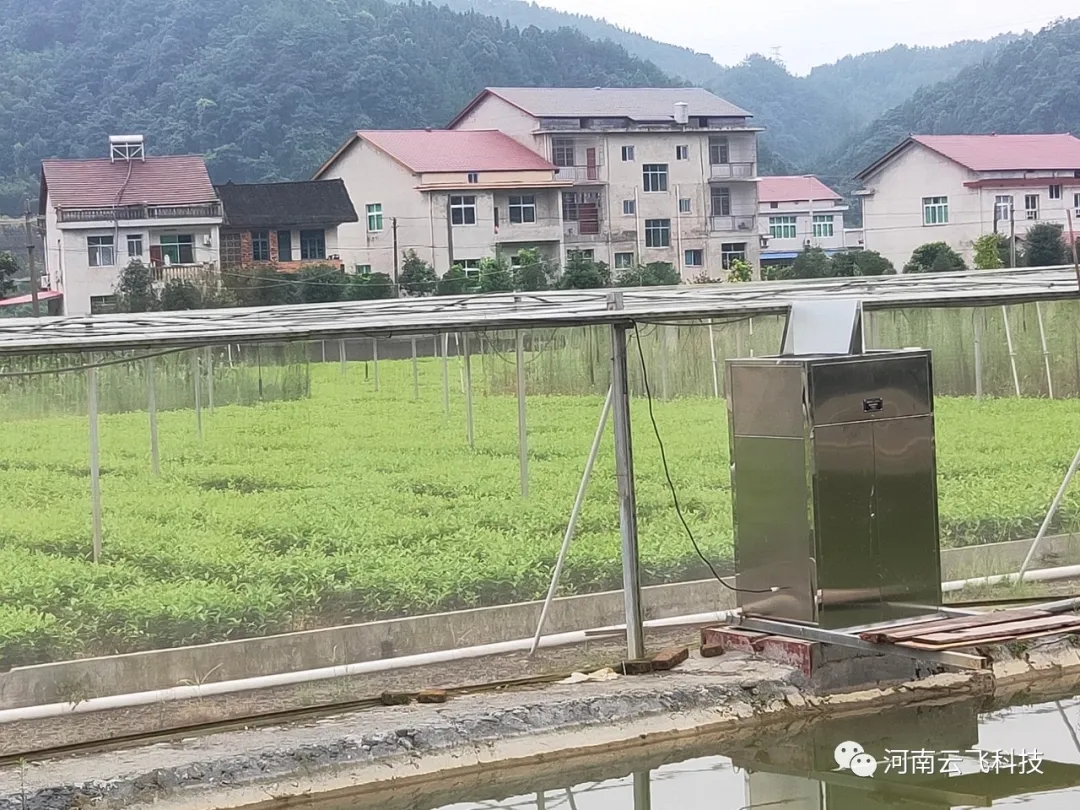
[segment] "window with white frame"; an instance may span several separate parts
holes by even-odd
[[[924,226],[947,224],[949,220],[948,198],[943,196],[941,197],[931,197],[923,198]]]
[[[381,232],[384,227],[383,207],[381,203],[376,203],[372,204],[367,204],[366,208],[367,218],[367,229],[369,233]]]
[[[89,267],[104,267],[116,265],[114,238],[111,234],[106,236],[87,236]]]
[[[300,238],[301,259],[304,260],[326,259],[326,251],[325,232],[322,228],[313,230],[301,230],[299,234]]]
[[[671,223],[670,219],[651,219],[645,221],[645,241],[646,247],[655,248],[666,248],[670,247],[670,239]]]
[[[684,251],[684,265],[688,267],[699,267],[703,266],[703,249],[688,249]]]
[[[689,159],[689,149],[688,145],[676,145],[676,160],[680,160],[680,161]]]
[[[556,166],[565,167],[571,167],[575,165],[575,151],[573,139],[567,138],[554,138],[552,144],[552,161]]]
[[[724,270],[729,270],[733,261],[737,260],[742,261],[746,261],[746,243],[722,243],[721,248],[721,265]]]
[[[162,256],[170,264],[195,264],[194,245],[194,236],[189,234],[160,235],[159,240]],[[267,258],[269,258],[268,245],[267,240]]]
[[[594,249],[567,249],[567,260],[571,262],[577,260],[587,260],[592,261],[594,258]]]
[[[691,213],[691,198],[679,198],[678,209],[680,214],[687,214]]]
[[[455,262],[463,269],[466,276],[471,279],[478,280],[480,277],[480,259],[462,259]]]
[[[1039,220],[1039,194],[1030,194],[1025,196],[1025,215],[1028,220]]]
[[[717,137],[710,137],[709,141],[710,165],[720,165],[730,163],[730,155],[729,142],[727,136],[721,136]]]
[[[622,161],[627,162],[634,161],[635,155],[635,149],[633,145],[624,145],[621,149],[621,153]]]
[[[460,226],[465,225],[467,226],[476,225],[477,220],[476,215],[476,197],[471,195],[455,195],[450,197],[451,219],[452,225]]]
[[[105,296],[90,296],[90,311],[92,315],[103,314],[110,314],[118,312],[118,303],[115,295],[109,295]]]
[[[629,216],[636,215],[636,200],[629,199],[623,201],[623,214]]]
[[[370,264],[359,264],[355,266],[356,274],[362,277],[366,277],[371,275],[372,269]]]
[[[1057,184],[1049,186],[1049,199],[1054,200],[1058,200],[1062,199],[1062,185]]]
[[[813,220],[813,236],[816,238],[826,238],[834,236],[834,215],[814,215]]]
[[[1012,195],[997,195],[995,198],[995,221],[1008,221],[1012,219],[1013,203],[1013,199]]]
[[[1080,193],[1076,193],[1074,196],[1074,216],[1080,219]]]
[[[730,188],[726,187],[714,187],[711,192],[712,216],[731,216],[731,197]]]
[[[668,189],[668,168],[667,164],[643,164],[643,183],[645,192],[666,192]]]
[[[774,239],[793,239],[797,238],[797,218],[794,216],[773,216],[769,218],[769,229],[770,237]]]
[[[634,255],[632,252],[619,252],[614,254],[615,269],[627,269],[633,267]]]
[[[142,259],[143,251],[143,239],[142,234],[128,234],[126,239],[127,245],[127,252],[129,259],[134,260]]]
[[[534,195],[513,195],[509,197],[509,214],[510,222],[515,224],[530,223],[536,223],[536,204]]]

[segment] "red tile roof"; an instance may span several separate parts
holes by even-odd
[[[1007,171],[1019,171],[1080,170],[1080,140],[1068,134],[1034,134],[1030,135],[953,135],[937,136],[915,135],[912,140],[973,171],[982,172]]]
[[[841,200],[842,196],[824,184],[816,176],[775,176],[761,177],[758,186],[759,201],[764,203],[818,200],[826,201],[831,200]]]
[[[153,205],[190,205],[211,202],[217,199],[202,156],[148,156],[145,161],[113,162],[108,159],[64,160],[46,160],[42,162],[43,190],[47,190],[52,205],[59,208],[76,209],[148,204]]]
[[[502,132],[491,130],[464,131],[452,130],[358,130],[357,135],[393,157],[416,173],[435,172],[510,171],[533,170],[555,171],[555,165]]]

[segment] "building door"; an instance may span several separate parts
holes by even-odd
[[[594,181],[598,179],[597,157],[597,150],[591,147],[586,149],[586,157],[587,179],[591,181]]]

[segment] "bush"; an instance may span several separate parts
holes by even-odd
[[[118,311],[132,313],[155,311],[160,308],[160,302],[154,286],[153,279],[150,269],[139,260],[133,260],[121,272],[115,290]]]
[[[829,259],[823,249],[816,247],[807,247],[799,254],[791,268],[791,278],[802,279],[824,278],[830,276],[830,266]]]
[[[598,262],[580,253],[573,253],[568,260],[559,281],[559,289],[592,289],[610,286],[611,280],[611,274],[608,265],[603,262]]]
[[[330,265],[311,265],[301,269],[297,276],[297,295],[301,303],[328,303],[342,300],[345,296],[345,290],[349,283],[348,279],[340,268]]]
[[[438,282],[435,294],[439,296],[458,295],[464,295],[470,292],[472,287],[472,282],[467,275],[462,267],[458,265],[454,265],[448,270]]]
[[[1063,236],[1063,229],[1060,224],[1046,223],[1040,223],[1031,227],[1024,238],[1026,246],[1025,255],[1025,264],[1030,267],[1038,267],[1057,266],[1069,263],[1071,259],[1067,250],[1066,241]]]
[[[184,280],[172,279],[165,284],[161,294],[161,309],[168,311],[195,310],[204,308],[203,293],[198,287],[189,281]]]
[[[387,299],[395,297],[395,288],[391,277],[384,273],[370,273],[366,275],[354,275],[349,277],[349,283],[345,291],[345,299],[350,300],[368,300]]]
[[[501,257],[482,259],[480,263],[480,291],[486,293],[514,291],[514,278],[505,259]]]
[[[437,275],[433,267],[419,257],[415,250],[410,250],[404,254],[404,262],[398,278],[399,285],[408,295],[419,296],[430,295],[434,293],[439,282]]]
[[[858,250],[835,254],[830,261],[830,277],[867,277],[896,274],[895,267],[889,261],[876,251]]]
[[[973,243],[974,257],[974,264],[977,269],[996,269],[1005,267],[1007,262],[1002,257],[1003,250],[1008,256],[1008,238],[1000,234],[990,233],[980,237]]]
[[[627,287],[660,286],[673,286],[681,283],[681,276],[671,263],[665,262],[652,262],[643,266],[639,265],[625,269],[619,273],[617,281],[618,286]]]
[[[950,272],[966,270],[967,266],[961,256],[945,242],[935,242],[922,245],[914,251],[911,258],[904,268],[904,273]]]
[[[548,289],[554,286],[556,273],[553,265],[544,258],[536,248],[520,250],[517,257],[519,263],[514,272],[514,284],[516,289],[523,291],[539,291]]]
[[[728,270],[727,277],[727,282],[738,282],[743,283],[753,281],[753,275],[752,266],[746,261],[739,259],[733,259],[730,263]]]

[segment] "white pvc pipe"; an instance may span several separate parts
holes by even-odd
[[[1036,551],[1048,530],[1053,518],[1060,506],[1069,485],[1078,468],[1080,468],[1080,447],[1077,451],[1068,469],[1061,485],[1052,502],[1036,536],[1032,542],[1024,561],[1019,571],[1019,576],[1023,578],[1034,557]]]
[[[163,689],[86,699],[77,703],[67,702],[0,710],[0,724],[45,719],[106,710],[115,710],[195,698],[204,698],[251,690],[263,689],[477,658],[493,655],[527,651],[533,644],[532,638],[468,647],[306,670],[211,683],[180,686]],[[737,609],[648,621],[644,622],[645,627],[658,628],[728,622],[742,611]],[[595,641],[598,631],[574,631],[541,638],[540,646],[547,648]],[[626,631],[622,626],[601,629],[613,635]]]
[[[1024,582],[1053,581],[1075,578],[1080,578],[1080,564],[1061,567],[1028,571],[1023,574],[1017,573],[976,578],[942,583],[942,593],[948,593],[958,591],[970,586],[990,586],[1002,584],[1012,584],[1020,581],[1021,576]]]

